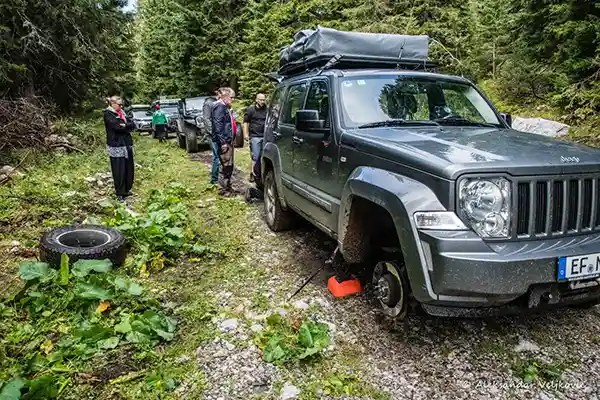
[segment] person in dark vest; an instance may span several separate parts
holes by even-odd
[[[221,98],[215,102],[212,112],[212,136],[213,144],[219,152],[219,157],[223,178],[220,184],[221,188],[221,194],[232,193],[232,177],[234,166],[234,148],[233,144],[234,134],[233,125],[234,121],[230,110],[232,103],[235,98],[235,92],[230,88],[226,87],[221,89]]]
[[[107,136],[107,151],[109,155],[116,197],[119,202],[123,202],[127,197],[132,195],[131,190],[133,186],[134,178],[134,159],[133,140],[131,134],[135,127],[133,120],[127,117],[122,109],[123,105],[122,99],[118,96],[113,96],[107,99],[109,104],[104,111],[104,123]]]
[[[245,139],[249,141],[251,153],[252,169],[250,177],[250,182],[259,181],[261,173],[260,164],[260,159],[262,151],[266,114],[267,110],[265,94],[259,93],[255,99],[255,103],[247,108],[244,117],[243,129]]]

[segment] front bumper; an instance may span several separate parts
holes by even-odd
[[[489,307],[518,304],[531,308],[541,306],[545,303],[558,305],[590,300],[600,295],[600,288],[597,284],[581,289],[571,289],[568,282],[558,281],[558,257],[600,253],[600,234],[592,234],[575,237],[499,243],[486,243],[473,232],[419,231],[419,237],[432,290],[436,294],[424,303],[440,306],[475,307]]]

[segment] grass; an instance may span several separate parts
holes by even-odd
[[[65,398],[112,398],[116,396],[133,399],[158,398],[178,398],[177,390],[183,386],[189,396],[199,396],[204,386],[204,377],[192,361],[179,365],[176,360],[185,357],[194,358],[196,347],[204,341],[213,338],[216,334],[210,321],[217,313],[218,308],[213,298],[205,293],[217,288],[221,282],[232,280],[242,272],[237,260],[246,249],[249,240],[244,235],[248,211],[246,204],[238,199],[210,200],[218,195],[208,184],[208,170],[202,164],[189,161],[188,155],[171,143],[160,145],[147,138],[135,137],[136,161],[142,167],[137,169],[134,188],[136,195],[132,208],[139,213],[144,213],[148,199],[156,188],[166,188],[175,181],[189,189],[189,194],[183,201],[187,208],[188,226],[196,235],[196,240],[211,248],[217,256],[207,258],[190,256],[179,260],[178,265],[153,274],[142,281],[163,305],[170,306],[175,317],[182,321],[170,346],[158,346],[134,355],[137,359],[111,360],[102,356],[96,357],[88,369],[106,370],[102,382],[70,381],[61,394]],[[44,231],[57,226],[82,222],[87,218],[106,219],[105,209],[100,204],[112,196],[112,188],[97,188],[85,183],[84,178],[99,172],[110,172],[108,160],[102,145],[85,154],[29,154],[20,169],[26,174],[9,185],[0,187],[0,260],[4,261],[0,270],[0,277],[4,282],[0,295],[7,296],[19,290],[21,286],[17,274],[20,262],[35,259],[39,239]],[[103,135],[101,124],[87,125],[97,137]],[[22,244],[17,252],[12,250],[11,242],[17,240]],[[133,261],[136,255],[134,250],[128,261]],[[201,208],[199,202],[210,205]],[[243,270],[250,272],[251,265]]]

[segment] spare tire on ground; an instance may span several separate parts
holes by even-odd
[[[100,225],[73,225],[56,228],[43,235],[40,244],[40,260],[47,263],[52,266],[59,267],[61,259],[61,254],[65,254],[69,256],[70,264],[82,259],[96,259],[98,260],[109,259],[116,268],[124,263],[127,253],[125,238],[120,232],[115,229]]]

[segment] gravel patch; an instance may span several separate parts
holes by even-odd
[[[204,392],[204,399],[208,400],[227,399],[246,399],[259,394],[273,391],[273,384],[278,378],[278,373],[276,367],[261,360],[260,350],[251,343],[246,347],[239,347],[224,339],[218,338],[196,349],[197,363],[206,375],[207,386]]]

